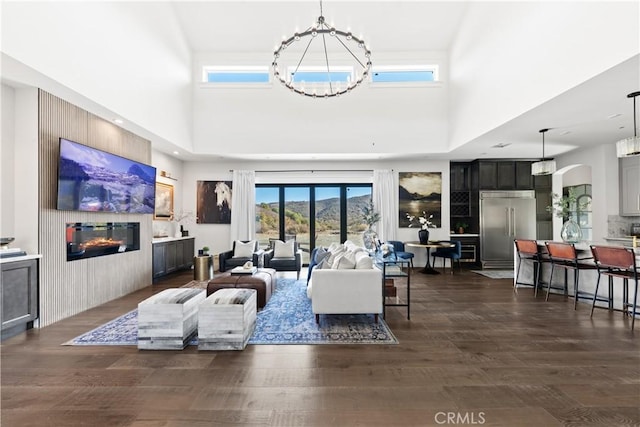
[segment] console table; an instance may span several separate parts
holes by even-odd
[[[376,264],[382,271],[382,283],[383,305],[383,318],[385,318],[386,311],[386,307],[407,307],[407,319],[410,320],[410,274],[411,270],[410,265],[410,260],[400,259],[376,259]],[[385,280],[391,278],[407,278],[406,291],[406,301],[402,303],[396,300],[396,303],[388,303],[387,300]]]

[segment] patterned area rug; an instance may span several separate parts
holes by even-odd
[[[492,279],[513,279],[514,275],[513,270],[472,270],[473,273],[476,273]]]
[[[255,332],[248,343],[258,345],[287,344],[399,344],[386,323],[381,318],[376,325],[373,315],[322,315],[320,325],[316,324],[311,308],[311,301],[306,297],[306,281],[296,281],[292,279],[279,278],[277,288],[268,303],[257,315]],[[137,309],[136,309],[67,342],[62,345],[137,345]],[[201,287],[202,283],[192,281],[184,287]],[[196,338],[189,345],[197,345]]]

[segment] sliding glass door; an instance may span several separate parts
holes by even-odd
[[[256,237],[258,240],[261,248],[265,248],[269,246],[269,239],[280,239],[280,188],[277,186],[262,186],[256,188]]]
[[[298,244],[298,248],[302,250],[302,260],[303,264],[308,264],[310,249],[310,187],[306,186],[288,186],[284,188],[284,221],[283,240],[295,239]]]
[[[334,242],[341,243],[348,239],[362,246],[362,232],[367,228],[362,218],[362,208],[371,202],[372,188],[370,184],[316,184],[290,185],[265,184],[256,186],[256,234],[262,248],[269,247],[269,239],[287,240],[295,238],[303,254],[303,263],[308,264],[310,252],[317,246],[327,247]]]
[[[319,246],[328,247],[332,242],[342,243],[341,234],[341,217],[340,212],[341,208],[340,197],[341,187],[331,187],[319,186],[315,188],[315,220],[314,247]]]

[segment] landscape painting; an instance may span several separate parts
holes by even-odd
[[[197,224],[231,224],[232,195],[232,181],[197,181]]]
[[[155,208],[154,217],[155,220],[170,220],[173,213],[173,186],[159,182],[157,182],[156,185]]]
[[[442,188],[442,176],[441,172],[399,172],[399,227],[404,228],[413,227],[420,228],[417,218],[425,212],[428,219],[430,215],[434,215],[430,220],[436,228],[441,228]],[[407,214],[417,217],[416,218],[412,224],[407,217]]]

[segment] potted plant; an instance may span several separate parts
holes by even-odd
[[[464,234],[465,230],[470,226],[467,223],[463,222],[457,222],[455,226],[457,230],[458,234]]]
[[[377,238],[377,234],[372,228],[380,219],[380,214],[374,210],[373,202],[369,200],[369,203],[362,208],[362,218],[363,222],[367,225],[367,229],[363,233],[363,243],[365,247],[370,250],[375,250],[375,242]]]
[[[579,201],[575,188],[569,188],[567,195],[559,195],[555,193],[551,193],[553,204],[546,207],[547,211],[554,214],[559,218],[563,219],[564,221],[561,231],[561,237],[563,241],[571,243],[576,243],[582,240],[582,230],[572,215],[577,211],[584,210],[587,206],[589,201]]]
[[[211,249],[207,246],[205,246],[202,248],[202,252],[203,256],[208,256],[209,254],[209,250]]]

